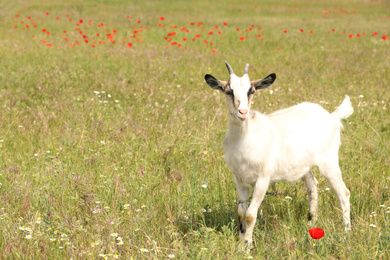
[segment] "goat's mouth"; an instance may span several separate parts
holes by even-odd
[[[243,114],[238,111],[237,111],[235,115],[240,121],[243,121],[247,119],[248,118],[248,114],[250,113],[247,113]]]

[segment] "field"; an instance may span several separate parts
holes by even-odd
[[[29,1],[1,1],[0,9],[0,259],[245,259],[390,259],[390,3],[386,1],[331,0],[223,1],[118,1],[33,0]],[[249,76],[254,80],[275,72],[278,78],[270,88],[256,93],[252,108],[267,113],[306,101],[320,104],[332,112],[348,94],[356,112],[345,121],[339,155],[343,178],[351,193],[351,212],[352,230],[345,234],[337,198],[316,168],[313,172],[319,181],[319,219],[315,225],[326,232],[321,240],[313,240],[309,234],[307,195],[303,182],[276,184],[260,207],[254,234],[254,247],[249,253],[238,249],[237,218],[237,196],[232,177],[223,159],[222,142],[228,127],[228,115],[224,95],[209,88],[202,79],[206,73],[227,81],[226,59],[240,77],[246,63],[250,63]]]

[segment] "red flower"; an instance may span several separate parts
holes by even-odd
[[[349,38],[352,38],[354,36],[351,34],[350,33]]]
[[[244,41],[245,38],[244,37],[240,37],[240,41]]]
[[[210,51],[213,53],[216,53],[216,50],[214,49]]]
[[[225,22],[222,24],[225,26],[227,26],[227,23]]]
[[[299,29],[301,30],[299,31],[303,33],[305,31],[303,29]]]
[[[49,15],[49,12],[44,13],[47,15]]]
[[[187,41],[187,38],[184,38],[181,40],[186,41]]]
[[[27,19],[31,19],[31,16],[28,16]]]
[[[164,17],[160,17],[160,19],[162,22],[165,18]]]
[[[128,48],[131,48],[132,47],[132,43],[130,42],[127,44]]]
[[[282,31],[285,33],[287,33],[287,30]]]
[[[387,36],[385,35],[383,35],[382,38],[383,40],[387,40]]]
[[[200,35],[198,34],[194,35],[198,38],[200,38]]]
[[[214,33],[211,31],[207,34],[212,35]]]
[[[313,239],[320,239],[325,235],[324,230],[323,230],[320,228],[312,228],[308,231],[310,235]]]

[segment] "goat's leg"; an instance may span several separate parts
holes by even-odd
[[[252,236],[257,216],[259,206],[260,206],[263,200],[269,185],[269,180],[263,179],[258,179],[254,187],[252,199],[249,207],[246,212],[246,216],[245,220],[246,224],[246,230],[244,238],[245,241],[249,246],[252,242]]]
[[[308,195],[308,201],[309,207],[308,220],[313,222],[311,223],[315,223],[317,219],[317,215],[318,197],[318,190],[317,188],[318,182],[311,171],[308,171],[308,172],[302,179],[307,189]]]
[[[350,229],[351,224],[350,221],[350,203],[349,199],[350,197],[350,192],[346,186],[342,179],[341,172],[338,162],[338,158],[327,163],[323,163],[319,165],[319,169],[321,173],[328,181],[333,190],[337,196],[339,201],[342,214],[343,218],[343,222],[346,230]]]
[[[240,238],[243,239],[246,231],[245,213],[246,213],[248,207],[249,193],[249,188],[245,186],[244,186],[235,178],[234,178],[238,195],[239,200],[238,203],[238,208],[239,226],[238,230]]]

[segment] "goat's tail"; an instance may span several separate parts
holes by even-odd
[[[346,95],[342,103],[332,114],[333,115],[339,119],[345,119],[352,115],[352,114],[354,111],[352,104],[350,100],[349,96]]]

